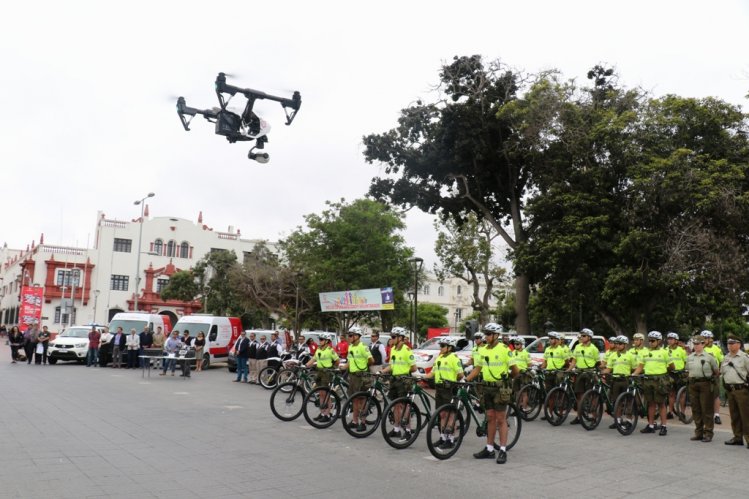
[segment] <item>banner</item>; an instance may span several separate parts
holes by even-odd
[[[369,311],[388,310],[394,310],[394,297],[392,287],[376,288],[369,289],[319,293],[321,308],[321,312]]]
[[[39,286],[35,287],[23,286],[21,293],[21,301],[19,313],[19,324],[27,326],[34,324],[40,325],[41,321],[43,296],[43,288]]]

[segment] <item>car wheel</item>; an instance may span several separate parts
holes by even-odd
[[[201,369],[205,370],[206,369],[210,367],[210,354],[206,353],[203,356],[203,360]]]
[[[56,364],[58,359],[54,358],[48,358],[48,361],[50,365],[54,365]]]

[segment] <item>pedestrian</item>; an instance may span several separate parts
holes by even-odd
[[[655,419],[657,410],[660,417],[661,424],[659,436],[667,436],[667,418],[668,396],[672,379],[668,375],[668,371],[673,371],[674,367],[673,363],[669,361],[669,355],[665,348],[661,348],[662,334],[658,331],[650,331],[648,334],[649,350],[637,358],[639,363],[633,375],[645,374],[646,378],[643,383],[643,393],[647,406],[648,425],[639,432],[644,433],[655,433]]]
[[[123,353],[126,347],[126,335],[125,335],[122,327],[118,326],[114,335],[111,341],[112,345],[112,368],[122,368],[122,361]]]
[[[152,348],[157,351],[160,356],[163,356],[164,344],[166,339],[161,326],[157,326],[156,331],[153,335],[152,342]],[[159,358],[155,363],[154,368],[156,369],[160,369],[164,359]]]
[[[237,364],[237,375],[234,382],[248,382],[248,371],[249,349],[250,341],[247,337],[246,332],[242,331],[239,338],[234,346],[234,351]]]
[[[720,347],[714,343],[714,336],[712,332],[708,330],[703,330],[700,334],[705,340],[705,344],[704,351],[715,358],[719,366],[720,366],[723,360],[723,353]],[[714,400],[713,404],[714,422],[716,424],[722,424],[720,416],[720,378],[716,376],[715,381]]]
[[[259,371],[258,370],[258,355],[259,343],[256,339],[256,334],[250,331],[249,336],[248,358],[249,370],[249,383],[253,384],[257,384]]]
[[[203,357],[203,353],[205,345],[205,336],[203,331],[199,331],[195,340],[194,341],[195,352],[196,364],[196,372],[202,371]]]
[[[341,360],[342,359],[347,359],[348,354],[349,344],[344,336],[340,337],[338,342],[335,346],[334,349]]]
[[[257,351],[257,357],[258,361],[257,363],[258,375],[268,364],[268,351],[270,346],[265,335],[261,335],[259,339],[259,343]]]
[[[191,347],[192,345],[192,341],[195,339],[190,336],[190,331],[186,329],[183,331],[183,335],[180,339],[181,341],[185,347]]]
[[[318,347],[317,343],[315,342],[314,338],[311,337],[306,340],[305,344],[309,352],[310,356],[314,356]]]
[[[89,367],[92,365],[97,366],[98,364],[99,351],[101,338],[101,335],[95,326],[92,326],[91,330],[88,335],[89,343],[86,360],[86,366]]]
[[[725,389],[726,389],[733,437],[724,443],[728,445],[741,445],[745,443],[749,449],[749,355],[741,351],[742,341],[736,336],[732,334],[727,337],[728,352],[720,366],[720,371]]]
[[[15,364],[19,358],[19,350],[23,348],[24,340],[23,334],[21,334],[17,326],[13,326],[10,330],[8,337],[9,344],[11,348],[12,363]]]
[[[48,347],[51,335],[46,324],[38,334],[37,339],[38,342],[35,348],[35,364],[42,364],[47,365],[47,355]]]
[[[271,334],[271,341],[268,348],[268,358],[274,358],[278,359],[285,354],[284,346],[279,337],[279,333],[276,331]]]
[[[32,360],[34,356],[38,340],[38,336],[39,332],[34,324],[28,326],[24,333],[24,348],[27,359],[27,364],[31,364]]]
[[[145,358],[145,349],[149,349],[152,348],[153,340],[153,334],[150,330],[149,326],[147,324],[141,333],[139,333],[139,340],[140,344],[138,354],[140,362],[139,363],[141,368],[145,367],[145,363],[150,361],[150,359]]]
[[[383,369],[386,364],[387,354],[385,346],[380,342],[380,333],[374,330],[371,335],[370,353],[373,359],[373,363],[370,367],[370,372],[374,373],[378,373]]]
[[[161,376],[165,376],[168,369],[171,369],[171,375],[174,376],[176,367],[176,356],[180,349],[182,344],[178,336],[178,330],[171,331],[170,337],[165,341],[164,348],[164,353],[168,358],[164,359],[162,371],[159,375]]]
[[[127,361],[126,368],[129,369],[138,367],[138,357],[140,349],[140,339],[135,328],[131,328],[130,333],[126,338],[127,356]]]
[[[109,332],[109,328],[107,326],[103,326],[103,330],[100,336],[99,353],[99,361],[98,363],[100,367],[106,367],[108,363],[112,361],[112,347],[111,342],[113,335]]]
[[[715,386],[714,379],[717,375],[719,367],[715,358],[704,351],[705,339],[702,335],[693,337],[693,352],[687,357],[686,368],[688,375],[688,386],[693,418],[695,425],[695,432],[690,440],[694,441],[711,442],[713,437],[714,420],[713,415],[713,403]]]

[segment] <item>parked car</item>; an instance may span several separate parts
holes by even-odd
[[[103,332],[103,326],[93,325],[71,326],[61,332],[52,340],[50,340],[48,348],[48,362],[53,365],[60,361],[76,361],[80,363],[85,362],[89,344],[88,335],[91,331],[92,327],[96,327],[99,332]]]
[[[432,368],[436,358],[439,354],[440,348],[438,343],[446,338],[455,340],[457,344],[456,350],[462,350],[471,342],[462,335],[460,336],[439,336],[428,339],[413,350],[416,363],[416,376],[424,376],[430,372]]]
[[[545,350],[549,343],[549,336],[544,336],[526,345],[525,349],[529,352],[532,364],[540,365],[543,361],[543,355]],[[594,345],[599,349],[600,359],[603,359],[608,346],[608,341],[602,336],[594,335],[591,340]],[[578,342],[579,333],[561,333],[565,342],[569,347],[572,351]]]

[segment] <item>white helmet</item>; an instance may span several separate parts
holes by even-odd
[[[397,326],[392,328],[391,333],[391,337],[401,336],[405,336],[408,334],[407,333],[406,329],[402,327]]]
[[[361,327],[357,326],[353,326],[349,328],[348,333],[352,334],[356,334],[360,336],[361,336],[363,331]]]
[[[662,340],[662,334],[658,331],[650,331],[648,334],[648,339]]]
[[[332,342],[334,335],[331,333],[320,333],[319,336],[320,341],[326,340]]]
[[[713,338],[714,336],[712,332],[708,330],[703,330],[699,335],[705,338]]]
[[[594,334],[592,330],[588,328],[584,328],[580,331],[580,335],[586,335],[592,338],[592,337]]]
[[[479,341],[483,341],[485,340],[485,336],[484,333],[480,332],[478,332],[474,334],[473,339],[474,341],[481,340]]]
[[[679,340],[679,336],[677,333],[673,332],[669,332],[667,335],[667,339],[674,339],[678,341]]]
[[[558,332],[552,331],[548,333],[549,340],[550,339],[561,339],[561,335]]]
[[[457,348],[456,347],[456,341],[452,338],[442,337],[438,342],[439,345],[446,345],[453,349]]]
[[[523,346],[524,347],[525,346],[525,342],[524,338],[520,337],[515,337],[511,339],[511,343]]]
[[[621,335],[619,337],[618,335],[615,341],[626,345],[629,343],[629,340],[627,336]]]
[[[502,332],[502,328],[499,324],[495,323],[486,323],[488,324],[484,325],[483,329],[486,334],[495,334],[500,333]]]

